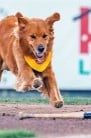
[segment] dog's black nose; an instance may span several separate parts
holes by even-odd
[[[43,52],[45,48],[43,45],[39,45],[38,47],[38,51],[41,52]]]

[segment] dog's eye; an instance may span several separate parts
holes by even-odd
[[[36,39],[36,36],[34,35],[29,36],[34,39]]]
[[[48,35],[44,34],[43,33],[42,38],[46,38],[47,36]]]

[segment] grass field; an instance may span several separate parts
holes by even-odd
[[[0,138],[34,138],[35,137],[35,133],[33,132],[22,130],[7,130],[3,131],[5,130],[0,130]]]
[[[31,97],[11,97],[13,98],[9,97],[0,97],[0,103],[32,103],[45,104],[49,104],[49,99],[48,98],[34,97],[34,98],[30,96]],[[78,105],[83,104],[81,105],[86,105],[91,104],[91,97],[64,97],[64,103],[70,105],[76,105],[74,104]]]
[[[49,99],[41,95],[42,94],[36,91],[32,91],[24,93],[20,92],[16,92],[11,90],[6,91],[8,90],[3,90],[1,91],[0,92],[0,102],[3,103],[34,103],[45,104],[49,104]],[[87,104],[91,104],[91,96],[86,96],[88,97],[84,96],[80,95],[82,96],[71,96],[67,95],[67,96],[63,94],[64,102],[64,103],[70,105],[68,104],[74,105],[74,104],[78,105],[82,104],[86,105]]]

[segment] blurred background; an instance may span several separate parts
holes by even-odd
[[[63,94],[64,95],[78,95],[82,94],[84,96],[89,95],[87,96],[91,96],[91,1],[89,0],[59,0],[61,1],[53,0],[4,0],[0,0],[0,17],[1,19],[8,15],[13,15],[17,12],[19,11],[20,12],[26,16],[31,18],[33,17],[42,18],[44,19],[49,16],[55,12],[59,12],[61,16],[61,20],[58,22],[56,22],[54,26],[55,30],[54,50],[53,59],[53,66],[56,77],[59,87]],[[2,95],[6,95],[10,94],[10,92],[14,91],[13,89],[16,78],[15,77],[12,73],[8,71],[4,71],[0,85],[0,90]]]

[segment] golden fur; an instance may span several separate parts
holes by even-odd
[[[0,77],[1,75],[3,70],[5,69],[9,70],[15,74],[17,78],[16,86],[16,90],[21,91],[27,91],[33,89],[31,88],[35,88],[45,93],[49,97],[51,102],[54,106],[58,108],[62,106],[63,104],[63,100],[61,95],[57,87],[57,85],[54,73],[52,69],[52,67],[51,62],[48,66],[44,71],[40,73],[40,72],[34,70],[26,63],[24,59],[24,55],[30,56],[35,59],[38,64],[42,64],[45,60],[49,52],[52,51],[53,47],[54,34],[53,29],[53,24],[60,19],[60,17],[59,13],[55,13],[51,16],[45,19],[45,20],[37,18],[34,18],[30,19],[26,17],[24,17],[21,13],[17,13],[17,14],[13,16],[9,16],[0,21]]]

